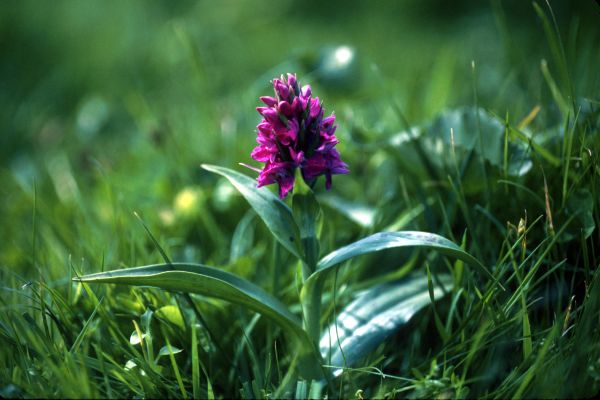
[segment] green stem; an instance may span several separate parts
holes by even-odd
[[[296,170],[296,182],[293,195],[292,204],[292,208],[294,219],[299,229],[300,243],[298,243],[298,251],[302,256],[302,280],[304,285],[311,275],[316,271],[319,255],[319,243],[318,239],[322,217],[322,212],[319,204],[311,189],[305,182],[300,170]],[[321,304],[322,282],[310,287],[303,288],[303,292],[300,299],[303,311],[304,328],[315,345],[318,345],[320,332],[320,308]],[[304,291],[309,288],[308,292]]]
[[[303,294],[301,300],[304,317],[304,328],[313,342],[318,345],[320,339],[321,325],[320,327],[321,307],[321,296],[323,288],[323,280],[318,280],[314,285],[307,287],[309,290]]]
[[[307,263],[303,262],[302,263],[302,282],[304,283],[310,276],[312,272],[311,272],[310,268]]]
[[[318,258],[319,245],[316,237],[312,236],[307,237],[301,237],[302,244],[304,252],[305,258],[302,263],[302,269],[303,283],[316,271],[317,258]]]

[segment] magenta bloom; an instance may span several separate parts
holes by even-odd
[[[257,179],[259,187],[277,182],[279,186],[279,195],[283,200],[293,187],[296,168],[300,168],[303,178],[308,185],[313,186],[318,176],[325,175],[326,181],[326,188],[330,190],[333,174],[349,174],[349,168],[341,159],[335,147],[338,141],[334,133],[336,129],[334,113],[324,119],[324,109],[318,97],[312,97],[311,88],[308,84],[300,89],[295,75],[287,73],[287,80],[283,77],[273,80],[275,97],[264,96],[260,99],[267,107],[257,107],[257,111],[264,117],[257,127],[257,141],[259,145],[250,153],[253,159],[265,164]]]

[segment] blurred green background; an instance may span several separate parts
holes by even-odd
[[[96,231],[109,241],[125,233],[118,230],[120,214],[129,218],[135,209],[162,229],[176,218],[175,195],[189,185],[204,185],[216,216],[227,215],[227,186],[219,187],[198,168],[203,161],[236,168],[238,162],[251,162],[249,154],[254,145],[258,95],[270,94],[269,80],[283,72],[297,72],[302,83],[311,83],[329,111],[338,115],[340,148],[355,174],[336,179],[335,190],[357,200],[375,203],[381,193],[360,190],[374,170],[366,167],[376,154],[363,152],[391,135],[434,116],[444,108],[475,104],[474,87],[479,105],[519,121],[537,105],[543,106],[533,125],[548,126],[560,119],[540,70],[540,60],[547,58],[559,84],[564,85],[546,42],[542,24],[529,1],[356,1],[330,2],[308,1],[208,1],[4,2],[0,9],[0,129],[0,209],[2,238],[10,238],[0,256],[2,265],[27,266],[32,232],[32,205],[34,197],[41,209],[56,218],[51,227],[69,253],[99,257],[98,248],[112,248],[108,242],[88,249]],[[592,98],[598,91],[599,7],[592,1],[552,1],[566,49],[578,95]],[[122,252],[106,250],[107,262],[123,262]],[[241,216],[234,211],[228,228],[228,218],[219,221],[228,231]],[[86,231],[85,237],[71,232]]]

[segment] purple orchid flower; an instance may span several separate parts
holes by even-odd
[[[267,107],[257,107],[257,111],[264,117],[257,127],[257,141],[259,145],[252,151],[251,158],[265,164],[257,179],[259,188],[277,182],[279,186],[279,197],[284,199],[294,186],[296,168],[300,168],[302,176],[306,183],[312,187],[319,176],[325,175],[325,186],[329,191],[332,181],[332,175],[349,173],[348,167],[341,159],[335,147],[338,141],[335,135],[336,127],[334,114],[324,118],[324,108],[318,97],[313,97],[310,85],[299,88],[296,75],[287,73],[287,80],[283,75],[278,79],[272,79],[276,97],[264,96],[259,98]]]

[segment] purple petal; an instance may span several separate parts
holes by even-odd
[[[260,173],[257,179],[258,183],[257,187],[260,187],[277,182],[279,185],[279,195],[283,200],[293,187],[294,183],[294,167],[292,163],[286,162],[267,162],[264,168]]]
[[[295,74],[287,73],[287,79],[288,85],[292,87],[296,87],[297,83],[297,79]]]
[[[287,127],[282,124],[281,129],[276,130],[276,134],[277,138],[282,144],[287,146],[296,141],[299,129],[297,121],[294,119],[288,121],[288,125]]]
[[[322,120],[322,125],[323,129],[330,129],[335,121],[335,117],[336,118],[334,114],[331,114],[331,115],[327,117]]]
[[[273,98],[275,97],[267,96],[263,96],[259,99],[269,107],[272,107],[277,104],[277,99]]]
[[[310,100],[310,107],[309,114],[310,118],[316,118],[320,113],[322,108],[318,97],[316,97]]]
[[[261,145],[254,148],[251,154],[251,157],[255,160],[261,162],[265,162],[270,161],[271,157],[273,153],[270,149],[265,146]]]
[[[275,183],[275,177],[276,177],[271,171],[269,167],[269,166],[268,162],[264,169],[261,172],[257,178],[258,183],[257,187],[260,187],[274,183]]]
[[[331,173],[327,172],[326,175],[326,180],[325,184],[326,190],[330,190],[332,183],[332,177]]]
[[[327,168],[334,174],[346,174],[350,172],[348,168],[347,164],[342,161],[339,154],[336,149],[331,149],[329,153],[328,152],[326,156],[327,160]]]
[[[279,110],[282,114],[288,118],[290,118],[291,117],[293,113],[293,109],[291,105],[286,101],[280,101],[278,105]]]
[[[294,112],[297,116],[301,115],[305,107],[306,102],[303,102],[302,98],[298,97],[295,97],[291,105],[292,108]]]
[[[273,123],[279,120],[278,112],[275,109],[267,107],[257,107],[257,110],[268,122]]]
[[[293,188],[295,180],[295,178],[293,174],[289,175],[285,175],[287,176],[280,178],[278,182],[279,184],[279,195],[281,199],[284,199],[287,195]]]
[[[319,153],[314,153],[309,159],[305,160],[304,164],[302,168],[302,171],[306,179],[311,179],[315,178],[320,175],[323,174],[326,168],[326,160],[324,156]]]
[[[273,127],[272,126],[268,121],[264,120],[262,122],[257,125],[257,127],[258,133],[267,136],[271,135],[273,131]]]
[[[280,198],[285,198],[294,187],[294,172],[297,167],[301,168],[304,180],[311,181],[325,174],[325,185],[328,190],[332,184],[332,174],[349,174],[349,168],[341,159],[335,147],[339,141],[334,134],[337,128],[335,124],[336,117],[333,113],[325,118],[323,105],[318,97],[312,97],[311,85],[305,85],[300,90],[296,75],[288,73],[286,77],[274,78],[272,82],[276,96],[264,96],[259,98],[267,107],[258,107],[257,111],[264,117],[258,125],[256,141],[260,144],[253,149],[251,156],[254,160],[265,163],[257,178],[258,187],[278,182]],[[303,140],[298,141],[301,131]]]
[[[289,88],[285,83],[278,79],[275,79],[273,82],[275,90],[280,100],[287,100],[289,96]]]
[[[350,173],[350,171],[347,165],[347,164],[340,160],[339,161],[331,166],[331,172],[334,174],[346,174]]]
[[[297,165],[301,165],[304,159],[304,152],[302,151],[297,152],[292,148],[289,149],[290,155],[296,164]]]
[[[310,85],[306,85],[302,87],[301,92],[301,96],[305,98],[307,98],[311,96],[312,90]]]

